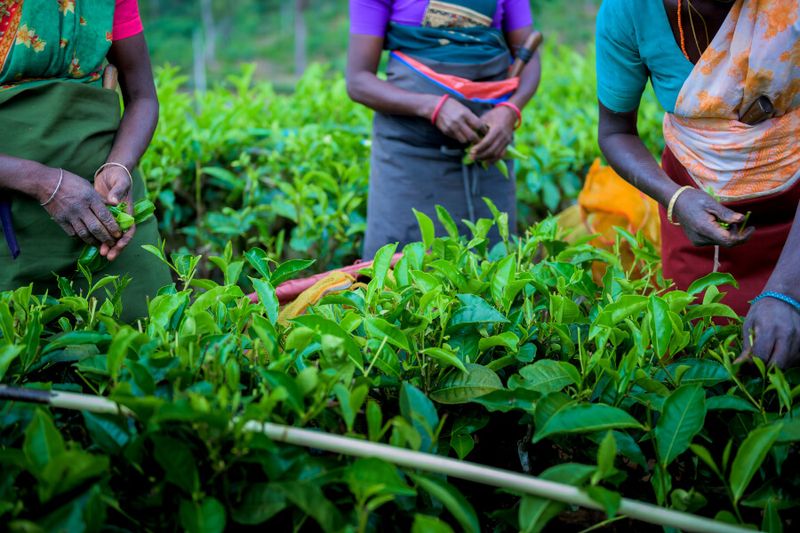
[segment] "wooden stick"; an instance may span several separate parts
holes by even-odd
[[[531,34],[520,49],[517,52],[516,58],[510,69],[509,78],[519,77],[523,69],[531,60],[543,41],[543,33],[536,31]]]

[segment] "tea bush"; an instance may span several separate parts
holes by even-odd
[[[0,404],[0,519],[13,531],[173,530],[215,532],[227,527],[266,526],[279,530],[370,531],[539,531],[548,523],[587,527],[607,519],[601,514],[571,515],[563,505],[396,467],[371,458],[358,460],[280,444],[241,429],[248,419],[306,427],[516,470],[583,487],[614,519],[621,494],[731,522],[753,524],[775,532],[796,514],[798,415],[798,373],[732,363],[740,351],[738,318],[720,301],[719,285],[734,283],[726,274],[711,274],[683,292],[674,290],[659,275],[656,252],[644,241],[620,231],[639,259],[638,279],[631,278],[613,253],[562,241],[551,218],[531,228],[519,241],[509,240],[506,215],[478,222],[469,238],[455,236],[453,221],[442,211],[439,218],[452,234],[435,238],[430,219],[419,217],[424,242],[407,246],[399,263],[390,270],[394,245],[380,250],[366,285],[324,299],[303,317],[281,322],[274,287],[307,265],[296,260],[272,266],[264,249],[250,249],[246,255],[261,302],[254,305],[234,282],[244,266],[229,247],[214,261],[224,285],[196,277],[199,257],[175,254],[165,258],[180,279],[150,302],[148,317],[133,327],[119,322],[118,279],[99,279],[88,296],[73,294],[65,280],[60,295],[39,297],[26,288],[0,294],[0,378],[4,383],[36,388],[86,392],[108,396],[134,411],[135,419],[49,410],[12,403]],[[484,237],[495,223],[505,241],[490,250]],[[608,265],[602,286],[593,279],[593,262]]]
[[[141,166],[159,207],[162,230],[171,248],[218,255],[230,240],[237,255],[251,246],[261,246],[276,260],[310,256],[318,258],[317,270],[350,263],[359,256],[365,224],[368,181],[371,113],[348,99],[343,77],[316,66],[310,70],[292,94],[276,94],[268,83],[254,82],[252,67],[205,94],[193,95],[182,91],[186,80],[173,69],[162,69],[157,78],[163,113],[156,137]],[[551,47],[546,51],[542,87],[525,111],[525,122],[517,136],[516,146],[526,157],[516,162],[519,196],[520,230],[567,205],[578,195],[585,172],[599,153],[596,140],[597,110],[593,56],[583,56],[565,47]],[[643,104],[641,133],[656,154],[661,148],[661,113],[651,93]]]

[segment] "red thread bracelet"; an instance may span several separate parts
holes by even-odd
[[[444,94],[439,101],[433,112],[431,116],[431,122],[435,127],[439,115],[446,101],[450,98],[449,94]]]
[[[497,107],[506,107],[514,111],[517,116],[517,121],[515,125],[515,129],[517,129],[521,126],[523,121],[522,116],[521,110],[516,105],[511,102],[502,102],[498,104],[497,103]]]

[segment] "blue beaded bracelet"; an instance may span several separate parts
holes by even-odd
[[[763,293],[753,300],[750,304],[754,304],[761,300],[767,298],[771,298],[779,300],[791,306],[800,314],[800,302],[789,296],[781,293],[770,291],[768,291]]]

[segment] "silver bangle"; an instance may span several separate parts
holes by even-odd
[[[40,204],[43,208],[52,202],[58,193],[62,185],[64,177],[64,173],[63,169],[59,169],[60,171],[60,176],[56,188],[46,202]]]
[[[133,188],[133,182],[132,175],[129,169],[125,165],[115,162],[107,162],[98,168],[94,175],[95,181],[97,177],[105,168],[112,166],[122,168],[126,173],[129,178],[129,186]]]

